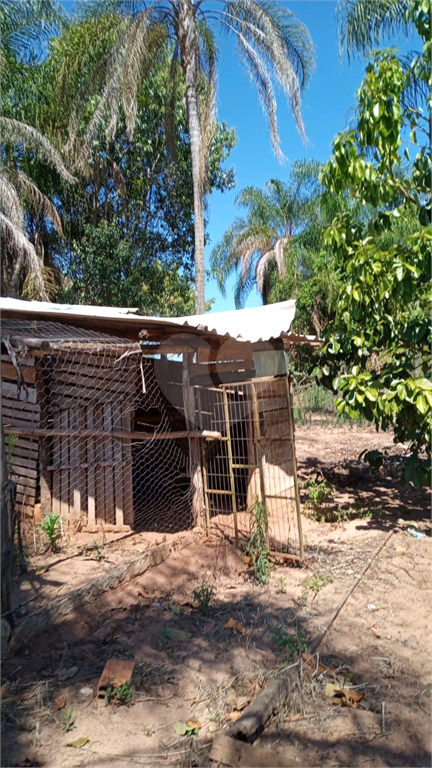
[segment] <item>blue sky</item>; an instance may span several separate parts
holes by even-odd
[[[278,99],[278,118],[283,151],[289,162],[282,166],[272,153],[267,125],[254,87],[236,55],[233,39],[223,38],[220,46],[218,116],[237,132],[238,142],[227,164],[235,166],[237,182],[236,188],[230,192],[213,194],[209,201],[209,224],[208,231],[210,242],[206,250],[207,264],[213,246],[222,238],[224,232],[241,211],[233,204],[239,191],[249,185],[262,187],[272,176],[287,181],[291,162],[304,158],[314,158],[323,163],[330,158],[333,137],[345,128],[355,109],[355,93],[364,76],[365,62],[357,60],[348,65],[346,58],[340,62],[335,14],[336,4],[333,0],[290,0],[286,4],[308,28],[316,48],[316,68],[303,95],[302,112],[309,144],[304,145],[297,132],[287,104],[282,97]],[[225,300],[213,278],[206,283],[206,299],[216,298],[211,311],[234,309],[233,291],[234,277],[227,287]],[[383,47],[394,45],[404,51],[414,48],[414,41],[400,40],[385,41]],[[256,291],[251,293],[245,306],[258,306],[263,302]]]

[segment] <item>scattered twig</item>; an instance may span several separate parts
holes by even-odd
[[[382,736],[386,735],[385,718],[385,706],[386,702],[382,700],[381,707],[381,720]]]

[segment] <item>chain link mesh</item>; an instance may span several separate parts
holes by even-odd
[[[187,437],[170,438],[170,433],[186,431],[181,361],[146,357],[138,343],[88,330],[51,322],[4,321],[1,334],[8,353],[2,356],[2,407],[10,470],[17,485],[17,501],[25,515],[36,520],[52,512],[59,514],[65,527],[75,529],[103,525],[127,526],[137,531],[175,532],[193,527],[190,445]],[[298,549],[295,498],[292,415],[287,377],[222,386],[195,386],[195,427],[220,434],[221,439],[209,442],[200,440],[207,524],[231,536],[249,537],[251,530],[251,510],[258,499],[265,503],[269,517],[269,545],[275,551],[292,551]]]

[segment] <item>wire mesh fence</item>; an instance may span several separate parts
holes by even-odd
[[[188,444],[187,439],[167,439],[167,435],[186,428],[182,411],[167,400],[158,385],[153,361],[143,357],[138,344],[72,328],[69,339],[66,327],[51,323],[38,323],[34,353],[28,350],[29,335],[36,330],[22,325],[14,328],[11,320],[6,330],[20,332],[24,350],[10,347],[11,355],[2,358],[2,410],[11,475],[17,484],[17,501],[27,515],[60,514],[64,526],[96,525],[100,523],[129,526],[137,530],[162,530],[170,532],[189,527],[191,522]],[[39,347],[42,339],[50,340],[46,351]]]
[[[265,505],[268,517],[270,549],[279,552],[298,551],[300,546],[296,497],[296,472],[293,446],[294,436],[289,378],[282,377],[253,381],[216,388],[197,388],[196,395],[201,429],[218,430],[223,438],[218,442],[203,444],[203,469],[208,519],[213,527],[236,539],[248,540],[253,531],[254,519],[251,513],[257,501]]]
[[[196,470],[190,444],[190,418],[185,418],[184,364],[166,357],[147,357],[139,343],[57,323],[4,321],[1,334],[8,354],[2,354],[2,416],[6,437],[9,472],[17,484],[17,503],[24,517],[35,523],[51,512],[59,515],[65,528],[76,529],[112,525],[136,530],[173,533],[203,522],[238,540],[251,535],[251,510],[258,498],[265,504],[269,518],[269,545],[274,551],[297,551],[299,546],[291,398],[287,376],[227,385],[194,387],[195,427],[218,435],[220,439],[200,442],[203,483],[202,520],[194,516],[192,473]]]

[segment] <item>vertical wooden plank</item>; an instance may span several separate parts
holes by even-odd
[[[48,515],[53,511],[53,507],[51,491],[51,473],[46,469],[49,465],[49,438],[45,437],[41,437],[38,442],[39,444],[39,469],[41,517]],[[49,382],[46,370],[40,359],[36,364],[36,400],[40,406],[40,427],[46,429],[48,425]]]
[[[252,381],[250,385],[251,389],[253,411],[255,427],[255,437],[257,453],[259,473],[260,483],[261,500],[263,504],[266,504],[265,482],[263,462],[262,443],[258,402],[255,383]]]
[[[208,489],[207,461],[206,456],[206,448],[204,440],[200,440],[201,454],[201,463],[203,479],[203,484],[205,507],[206,533],[208,537],[210,534],[210,509]],[[199,427],[201,431],[204,428],[202,415],[201,398],[201,389],[196,387],[196,393],[198,408]]]
[[[295,500],[297,520],[299,541],[299,547],[300,557],[304,560],[304,545],[302,527],[301,508],[298,479],[295,443],[294,427],[293,408],[293,402],[291,378],[287,374],[286,379],[287,403],[288,423],[289,435],[291,439],[292,457],[294,480]]]
[[[132,450],[132,444],[130,440],[122,440],[122,446],[123,464],[122,468],[123,476],[123,508],[124,524],[134,527],[133,481]],[[124,431],[131,432],[131,400],[125,399],[123,402],[121,424]]]
[[[200,525],[205,514],[205,505],[199,441],[198,439],[189,439],[189,451],[190,471],[192,490],[192,513],[195,526]],[[186,423],[187,430],[193,429],[195,416],[195,401],[193,388],[190,384],[190,375],[194,352],[183,353],[182,381],[183,395],[183,400]]]
[[[123,473],[122,448],[122,441],[117,439],[118,440],[113,440],[113,445],[114,475],[114,486],[115,508],[115,524],[121,527],[124,523],[124,510],[123,512],[124,500]]]
[[[104,403],[103,410],[103,428],[107,435],[104,439],[105,447],[105,501],[105,519],[107,523],[115,524],[115,511],[114,488],[114,468],[113,441],[111,436],[112,428],[112,405],[109,401]]]
[[[233,520],[234,524],[235,542],[236,546],[238,546],[238,531],[237,508],[235,488],[235,483],[233,467],[233,460],[231,436],[230,421],[228,403],[228,397],[225,388],[223,390],[223,401],[225,421],[225,427],[227,439],[227,447],[229,471],[231,492]]]
[[[65,526],[69,526],[71,517],[70,500],[70,487],[71,489],[70,477],[71,473],[69,468],[70,464],[70,438],[66,436],[60,438],[60,462],[61,466],[60,473],[60,515]],[[69,429],[69,411],[65,409],[61,411],[60,420],[60,427],[63,429]]]
[[[98,436],[95,440],[95,488],[96,510],[95,508],[96,521],[101,520],[106,522],[105,509],[105,474],[103,465],[105,460],[104,447],[105,439]],[[103,431],[103,414],[102,412],[103,404],[97,403],[94,408],[94,425],[96,431]]]
[[[70,481],[71,485],[70,494],[71,511],[70,518],[71,523],[79,520],[81,515],[81,499],[80,476],[80,457],[78,432],[80,431],[79,414],[79,407],[77,403],[71,407],[69,412],[70,418],[70,428],[77,431],[77,434],[68,438],[70,445],[70,459],[71,463],[70,476]]]
[[[96,521],[96,481],[95,452],[95,438],[86,438],[86,445],[87,481],[87,519],[88,525],[95,525]],[[85,423],[88,430],[93,430],[95,426],[94,417],[94,408],[92,404],[86,407],[86,419]]]
[[[60,515],[61,507],[60,501],[61,495],[61,469],[58,468],[53,470],[52,479],[52,511],[55,513]],[[61,465],[61,438],[57,437],[53,437],[53,446],[52,461],[54,466]],[[53,428],[59,428],[61,425],[61,412],[54,413]]]

